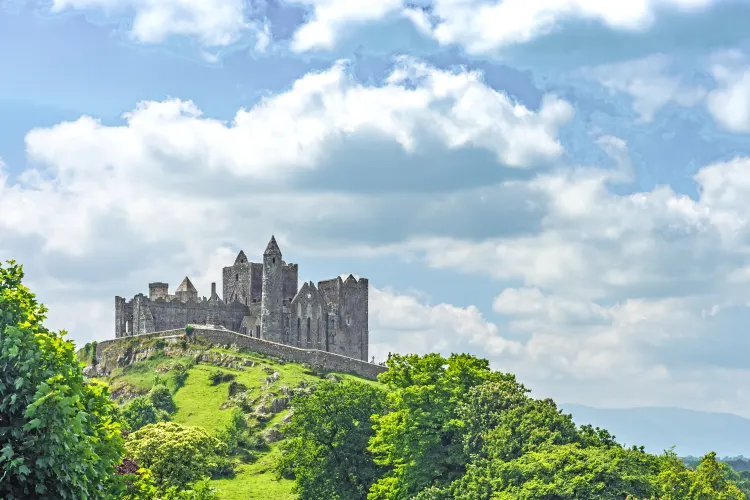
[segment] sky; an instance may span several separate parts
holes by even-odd
[[[256,262],[273,233],[287,261],[298,263],[303,282],[351,274],[370,279],[370,353],[380,362],[388,353],[467,352],[489,359],[495,369],[514,373],[536,396],[599,407],[669,406],[750,415],[750,34],[750,2],[723,0],[411,0],[0,0],[0,260],[13,259],[24,265],[27,283],[49,309],[48,327],[67,330],[77,344],[114,337],[114,297],[147,293],[148,282],[167,281],[173,290],[187,274],[204,296],[241,249]]]

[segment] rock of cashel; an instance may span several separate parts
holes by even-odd
[[[171,295],[168,283],[160,282],[149,283],[149,295],[137,294],[129,301],[122,297],[115,297],[115,340],[137,336],[154,337],[163,332],[166,337],[192,324],[202,332],[225,332],[221,337],[235,344],[266,351],[276,344],[275,351],[290,361],[314,360],[322,367],[347,365],[352,372],[367,372],[368,376],[381,371],[368,364],[368,280],[350,275],[344,280],[339,277],[321,281],[316,284],[311,281],[298,286],[298,265],[285,262],[276,240],[272,235],[260,262],[250,262],[241,250],[232,265],[223,268],[222,298],[217,294],[216,283],[212,283],[210,298],[202,297],[187,276]]]

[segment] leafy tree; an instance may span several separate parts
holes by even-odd
[[[158,411],[150,399],[143,396],[138,396],[129,402],[122,410],[122,415],[130,431],[136,431],[147,425],[154,424],[160,420]]]
[[[191,483],[208,478],[218,470],[226,453],[225,445],[201,428],[185,426],[171,422],[164,422],[146,426],[135,432],[129,434],[125,445],[128,456],[152,472],[156,486],[163,490],[170,487],[187,488]]]
[[[648,498],[653,492],[653,480],[658,470],[656,458],[638,450],[615,447],[596,447],[582,448],[579,443],[560,445],[547,445],[537,451],[526,453],[511,461],[494,460],[486,461],[478,467],[471,469],[454,493],[455,500],[490,498],[494,500],[621,500],[630,494],[638,498]]]
[[[369,448],[375,455],[377,463],[388,468],[388,472],[372,485],[368,499],[410,499],[425,488],[434,487],[440,490],[463,475],[468,458],[463,444],[463,423],[458,418],[458,409],[464,395],[473,387],[498,377],[490,371],[488,361],[464,354],[453,354],[447,359],[437,354],[422,355],[391,356],[387,363],[389,370],[378,377],[390,390],[387,397],[389,412],[374,416],[375,436],[371,439]]]
[[[177,409],[171,392],[165,384],[155,384],[152,388],[148,395],[148,397],[153,406],[158,410],[162,410],[168,414],[174,413]]]
[[[107,386],[93,381],[85,382],[72,342],[64,340],[65,332],[56,333],[48,331],[43,325],[46,309],[22,283],[23,268],[10,260],[7,267],[0,266],[0,497],[8,500],[34,498],[76,499],[107,498],[111,496],[112,479],[115,465],[120,462],[123,446],[115,403],[109,400]]]
[[[284,454],[279,462],[277,470],[281,475],[293,469],[295,478],[295,490],[301,500],[315,499],[346,500],[365,499],[370,486],[381,471],[367,450],[368,441],[373,434],[371,416],[381,414],[385,403],[385,393],[372,385],[354,381],[333,382],[324,380],[311,395],[297,396],[291,401],[294,412],[285,432],[286,439],[282,445]]]
[[[529,390],[517,382],[514,375],[497,373],[497,380],[488,381],[469,390],[459,405],[457,414],[464,427],[464,435],[465,453],[475,459],[480,458],[499,459],[503,461],[512,460],[546,445],[574,443],[580,439],[575,424],[570,416],[562,414],[551,399],[539,400],[528,397]]]

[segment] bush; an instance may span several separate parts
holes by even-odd
[[[157,410],[149,398],[143,396],[139,396],[130,401],[122,410],[122,415],[130,431],[136,431],[147,425],[154,424],[160,420]]]
[[[166,422],[148,426],[130,434],[127,439],[126,444],[128,455],[139,464],[152,471],[157,486],[163,489],[174,487],[185,489],[193,482],[202,480],[210,477],[218,472],[226,456],[226,445],[200,428],[184,426],[173,422]]]
[[[222,383],[229,382],[235,379],[237,377],[233,374],[229,373],[220,371],[221,370],[216,370],[209,375],[209,379],[212,385],[218,385]]]
[[[166,385],[158,384],[159,385],[154,385],[148,395],[148,397],[153,406],[158,410],[162,410],[168,414],[174,413],[177,409],[171,392]]]
[[[189,371],[190,366],[186,366],[181,363],[176,363],[172,369],[175,391],[184,386],[184,385],[189,374],[188,369]]]

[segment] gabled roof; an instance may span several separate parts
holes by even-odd
[[[236,265],[240,263],[247,263],[248,260],[243,250],[240,250],[240,251],[234,263]]]
[[[270,240],[264,253],[264,255],[281,255],[281,252],[277,243],[273,234]]]
[[[187,276],[186,276],[176,290],[176,292],[193,292],[197,293],[197,290]]]

